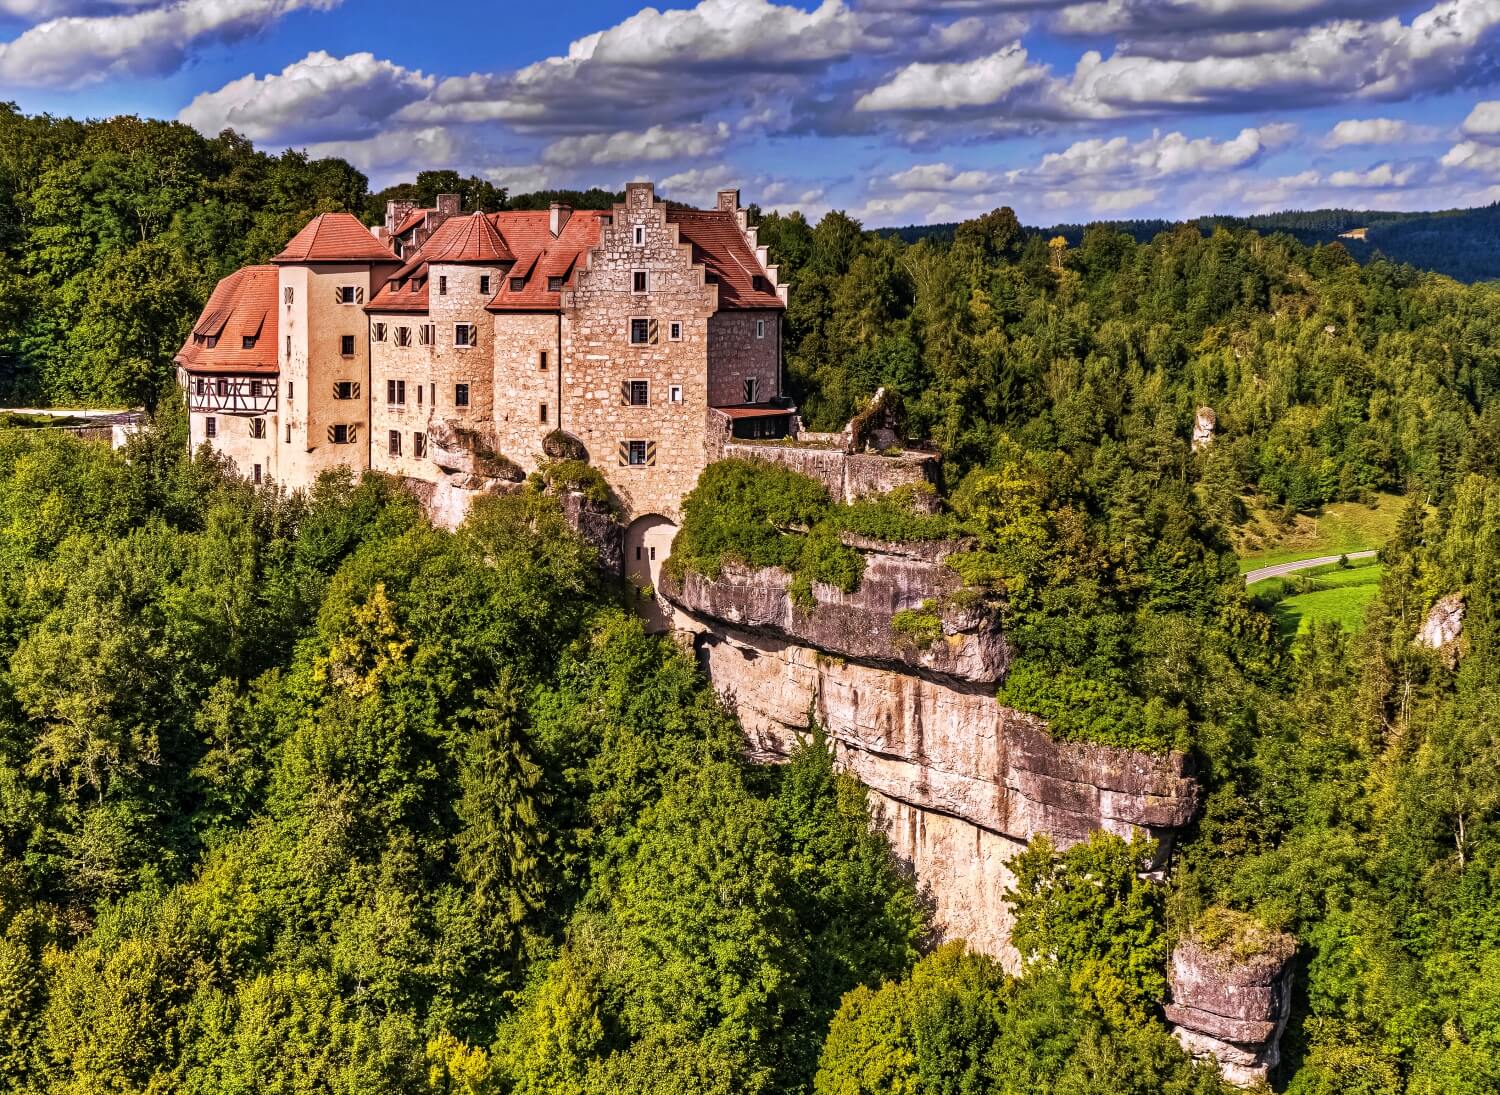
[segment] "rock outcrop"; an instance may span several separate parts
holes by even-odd
[[[1194,453],[1207,448],[1213,444],[1217,422],[1216,414],[1211,407],[1200,406],[1196,412],[1192,433],[1191,444],[1191,449]]]
[[[1191,937],[1178,944],[1172,953],[1169,972],[1171,999],[1163,1009],[1177,1039],[1190,1053],[1215,1060],[1226,1079],[1240,1086],[1252,1086],[1264,1080],[1279,1061],[1279,1040],[1290,1012],[1291,987],[1295,942],[1283,933],[1266,933],[1248,955],[1237,955],[1229,947],[1211,948]]]
[[[1454,593],[1439,599],[1430,610],[1415,640],[1418,645],[1439,652],[1451,667],[1456,665],[1459,657],[1459,642],[1462,636],[1465,604],[1462,594]]]
[[[993,691],[1011,659],[995,605],[960,595],[958,577],[941,565],[943,548],[902,549],[865,542],[865,576],[855,594],[815,585],[812,607],[795,605],[786,573],[774,570],[729,569],[716,581],[692,574],[662,581],[662,592],[697,633],[693,641],[716,687],[736,706],[753,754],[764,761],[785,758],[815,721],[826,730],[839,764],[870,788],[877,818],[934,903],[938,928],[1017,967],[1004,893],[1013,883],[1006,864],[1033,836],[1045,835],[1063,849],[1101,829],[1127,836],[1142,830],[1166,843],[1195,813],[1199,792],[1183,755],[1154,756],[1125,749],[1052,740],[1041,720],[998,704]],[[940,617],[942,635],[930,644],[914,644],[890,626],[892,613],[926,605]]]

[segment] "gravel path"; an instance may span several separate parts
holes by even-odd
[[[1244,577],[1247,585],[1271,578],[1278,577],[1298,571],[1336,563],[1342,558],[1346,557],[1350,560],[1372,558],[1378,553],[1374,550],[1367,550],[1336,555],[1332,555],[1272,565],[1247,572]]]

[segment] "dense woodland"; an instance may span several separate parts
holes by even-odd
[[[1163,885],[1139,874],[1150,849],[1102,837],[1060,855],[1039,843],[1016,862],[1021,979],[930,934],[927,903],[870,829],[864,796],[815,741],[781,769],[747,764],[735,722],[688,658],[624,613],[545,484],[483,504],[460,532],[435,531],[393,483],[329,478],[304,497],[234,481],[206,452],[191,458],[168,380],[170,353],[217,275],[272,253],[310,212],[384,204],[346,164],[258,153],[243,141],[135,119],[86,124],[0,113],[0,341],[11,391],[34,399],[155,402],[156,424],[123,453],[34,431],[0,431],[0,1088],[24,1092],[812,1093],[818,1095],[1220,1092],[1217,1076],[1179,1051],[1159,1016],[1169,944],[1225,907],[1297,936],[1299,974],[1278,1088],[1304,1095],[1493,1092],[1500,1084],[1500,290],[1238,227],[1168,229],[1148,241],[1096,226],[1060,255],[1003,209],[916,244],[869,232],[847,217],[764,216],[761,235],[792,286],[787,363],[795,395],[814,426],[840,425],[880,385],[903,397],[911,433],[944,451],[941,513],[921,517],[904,498],[838,507],[808,482],[721,464],[688,500],[679,564],[710,570],[727,558],[777,562],[805,581],[858,582],[839,530],[910,539],[968,532],[963,577],[1002,598],[1020,658],[1001,698],[1050,717],[1058,734],[1194,753],[1207,798]],[[1248,500],[1296,513],[1377,490],[1404,491],[1408,503],[1364,629],[1285,640],[1245,594],[1227,538]],[[1456,658],[1412,644],[1433,600],[1461,590],[1468,609]],[[1186,442],[1196,406],[1218,412],[1218,441],[1196,456]],[[430,176],[397,197],[476,182]]]

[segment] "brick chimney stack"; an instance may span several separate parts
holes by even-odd
[[[717,203],[716,208],[721,211],[736,212],[740,209],[740,191],[736,188],[720,189],[717,193]]]
[[[461,211],[461,195],[454,193],[437,194],[436,207],[440,220],[445,220],[450,217],[458,215]]]
[[[549,210],[549,229],[552,237],[557,238],[570,219],[572,212],[571,206],[558,202],[551,202]]]

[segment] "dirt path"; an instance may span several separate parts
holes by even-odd
[[[1355,560],[1374,557],[1378,553],[1374,550],[1365,550],[1337,555],[1332,555],[1272,565],[1247,572],[1244,576],[1247,586],[1270,578],[1278,577],[1301,570],[1337,563],[1340,558]]]

